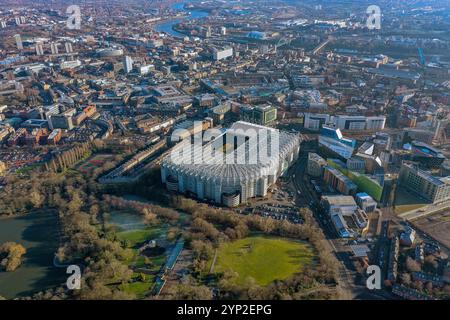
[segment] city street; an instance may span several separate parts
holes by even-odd
[[[291,183],[296,191],[296,204],[300,207],[309,207],[313,213],[314,221],[323,231],[326,237],[329,251],[333,253],[339,262],[338,277],[339,284],[344,293],[345,299],[384,299],[386,298],[376,293],[369,292],[364,285],[357,283],[357,273],[354,269],[351,259],[351,250],[344,240],[338,238],[338,235],[326,213],[320,207],[320,199],[317,195],[309,182],[309,178],[306,174],[308,152],[315,152],[314,140],[311,142],[306,142],[302,144],[299,157],[296,163],[290,169],[288,174],[291,179]]]

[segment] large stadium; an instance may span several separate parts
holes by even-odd
[[[266,196],[268,190],[298,157],[301,139],[298,135],[242,121],[237,121],[229,129],[221,131],[216,130],[209,134],[210,139],[203,137],[201,145],[195,144],[195,138],[183,140],[174,147],[171,153],[162,161],[161,172],[162,181],[169,191],[188,193],[202,200],[211,200],[217,203],[232,207],[246,202],[249,198]]]

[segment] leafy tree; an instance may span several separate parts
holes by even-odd
[[[4,270],[8,272],[16,270],[20,266],[22,262],[22,256],[26,253],[26,249],[20,244],[13,242],[7,242],[0,246],[0,267],[4,269]]]
[[[406,262],[406,267],[409,272],[419,272],[421,270],[421,266],[419,262],[416,261],[410,257],[407,257]]]

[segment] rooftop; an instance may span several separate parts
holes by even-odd
[[[356,206],[356,202],[352,196],[340,195],[324,195],[326,196],[322,196],[322,200],[327,201],[330,205],[331,206]]]

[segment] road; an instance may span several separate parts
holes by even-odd
[[[335,39],[330,37],[328,39],[320,44],[314,49],[312,53],[313,55],[317,55],[322,49],[323,51],[323,48],[333,40]]]
[[[431,204],[424,207],[406,212],[398,215],[399,217],[409,221],[417,219],[433,214],[446,210],[450,207],[450,201],[448,201],[438,204]]]

